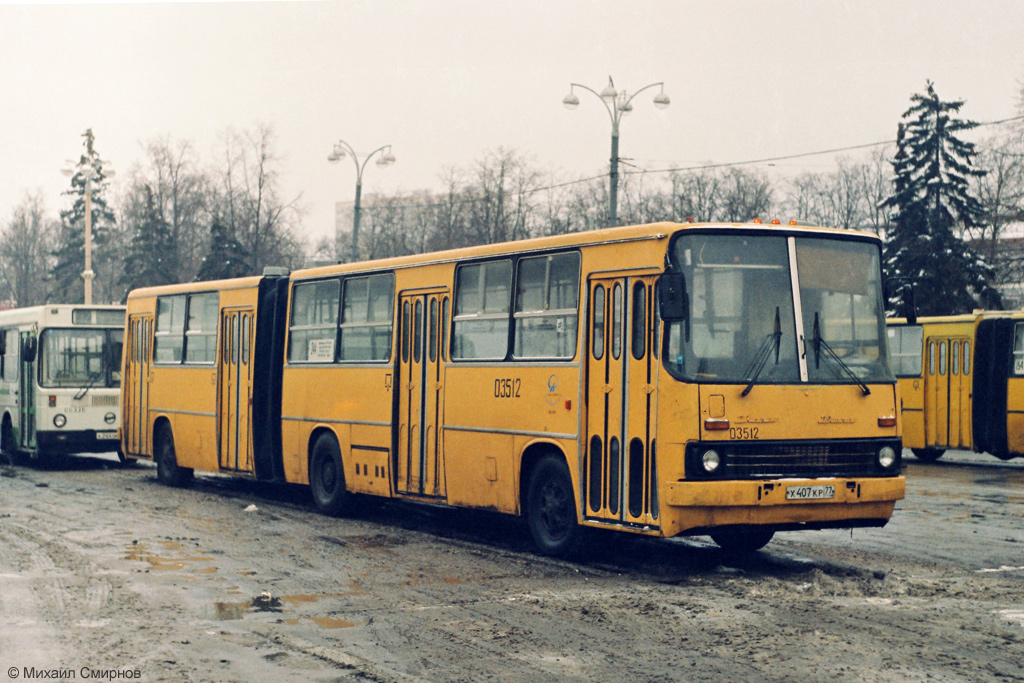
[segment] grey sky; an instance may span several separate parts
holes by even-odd
[[[647,168],[772,157],[891,139],[911,96],[932,79],[941,98],[966,98],[963,115],[981,122],[1014,116],[1024,75],[1024,2],[967,0],[806,2],[760,0],[588,1],[552,0],[401,2],[370,0],[337,2],[122,4],[0,4],[0,221],[6,221],[26,190],[42,188],[52,214],[67,204],[62,167],[81,152],[81,132],[92,126],[100,154],[123,176],[142,158],[141,143],[158,136],[193,140],[203,161],[211,162],[217,133],[227,127],[249,128],[259,121],[275,126],[284,197],[302,194],[305,234],[311,238],[332,233],[334,202],[354,198],[355,172],[350,160],[331,166],[325,159],[339,137],[363,154],[390,142],[398,162],[387,170],[368,165],[363,192],[438,189],[444,167],[466,167],[500,146],[517,150],[539,166],[569,179],[601,172],[609,156],[610,122],[598,98],[581,92],[579,109],[569,112],[560,103],[574,81],[600,90],[612,75],[618,87],[632,90],[662,80],[673,106],[656,111],[645,92],[622,126],[620,154]],[[828,169],[829,157],[788,162],[783,171]]]

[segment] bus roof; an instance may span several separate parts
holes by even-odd
[[[569,247],[666,238],[679,231],[716,229],[729,230],[751,230],[777,234],[812,233],[849,236],[878,240],[876,234],[840,229],[809,226],[754,223],[691,223],[659,222],[649,224],[609,228],[515,241],[468,247],[428,253],[349,263],[323,265],[297,270],[292,273],[292,279],[301,279],[335,273],[380,269],[453,261],[470,258]]]

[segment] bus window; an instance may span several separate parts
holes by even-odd
[[[922,352],[923,328],[919,325],[914,326],[901,326],[889,328],[887,332],[889,345],[889,355],[893,370],[897,377],[920,377],[922,369]]]
[[[185,331],[185,363],[214,363],[216,359],[216,335],[218,319],[219,296],[216,292],[189,296],[188,305],[188,319]]]
[[[611,350],[612,358],[617,360],[621,354],[622,312],[622,289],[619,283],[616,283],[614,287],[611,302]]]
[[[1024,375],[1024,324],[1018,322],[1015,326],[1013,354],[1013,375]]]
[[[964,341],[963,346],[963,374],[967,376],[970,372],[971,363],[970,348],[970,341]]]
[[[518,267],[516,306],[514,315],[515,329],[514,355],[518,358],[573,358],[575,350],[577,331],[577,312],[579,280],[579,256],[576,252],[549,256],[520,259]]]
[[[959,342],[952,342],[951,347],[951,375],[959,375],[960,346]]]
[[[604,354],[605,320],[605,288],[601,285],[597,285],[594,290],[593,313],[593,357],[597,360],[601,360]]]
[[[646,350],[646,284],[642,282],[636,282],[633,287],[632,310],[631,351],[634,358],[640,360],[645,356]]]
[[[443,360],[447,361],[449,359],[448,342],[449,316],[449,298],[444,296],[442,307],[440,326],[441,328],[441,352]]]
[[[2,379],[5,381],[15,381],[17,378],[18,370],[19,334],[17,330],[7,330],[1,333],[6,335],[5,353],[2,362]]]
[[[934,376],[935,372],[935,342],[929,342],[929,374]]]
[[[415,306],[412,342],[413,361],[418,364],[421,360],[421,344],[423,319],[422,300],[417,299]]]
[[[389,273],[370,277],[350,278],[345,280],[341,323],[339,359],[343,361],[389,361],[392,342],[392,325],[394,298],[394,276]]]
[[[158,363],[179,363],[183,360],[184,341],[183,336],[185,320],[186,295],[162,297],[157,298],[156,325],[154,336],[154,361]]]
[[[335,358],[335,345],[340,289],[340,282],[334,279],[307,283],[296,283],[293,288],[291,322],[289,332],[289,347],[288,358],[289,362],[333,362]]]
[[[509,315],[511,292],[511,260],[503,260],[460,267],[456,275],[455,309],[452,359],[482,359],[503,360],[507,356]]]
[[[939,343],[939,375],[945,375],[947,367],[946,365],[947,361],[947,341],[943,341]]]
[[[432,298],[430,304],[430,308],[428,330],[428,351],[429,361],[433,363],[437,358],[437,341],[438,327],[437,320],[438,310],[437,299]]]

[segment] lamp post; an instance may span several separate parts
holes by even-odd
[[[83,135],[86,140],[86,154],[80,162],[77,169],[73,168],[62,169],[62,173],[67,176],[73,176],[76,172],[81,174],[83,179],[84,211],[84,270],[81,274],[84,280],[84,305],[92,305],[92,284],[95,274],[92,268],[92,182],[101,178],[102,163],[95,155],[93,149],[94,136],[91,129],[87,129]],[[111,177],[115,174],[113,170],[108,169],[102,176]]]
[[[631,112],[633,108],[631,102],[640,93],[651,88],[660,87],[660,91],[652,101],[657,108],[664,109],[670,105],[670,99],[664,92],[664,82],[653,83],[640,88],[630,96],[625,90],[617,91],[610,76],[608,85],[600,92],[583,85],[572,83],[570,93],[563,98],[563,103],[568,109],[572,110],[579,106],[579,100],[574,91],[579,88],[592,93],[600,99],[607,109],[612,125],[609,198],[609,226],[618,225],[617,212],[618,158],[619,130],[621,118]]]
[[[346,156],[350,156],[355,164],[357,175],[356,190],[353,217],[351,256],[353,262],[358,261],[358,233],[360,221],[362,176],[367,162],[375,155],[380,154],[380,158],[376,161],[377,165],[383,168],[389,166],[395,162],[395,158],[391,151],[391,145],[385,145],[378,148],[364,157],[361,163],[353,148],[343,140],[338,140],[327,160],[331,163],[337,163]]]

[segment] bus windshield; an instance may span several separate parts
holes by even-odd
[[[41,386],[50,388],[69,387],[79,387],[110,388],[119,387],[121,377],[120,365],[123,342],[123,330],[87,329],[61,329],[49,328],[40,333],[39,353],[40,381]]]
[[[822,238],[794,238],[778,235],[726,234],[683,234],[674,241],[671,256],[674,265],[684,275],[689,306],[687,320],[668,325],[668,351],[664,360],[669,371],[681,380],[711,382],[790,383],[801,380],[801,355],[806,351],[807,378],[812,382],[893,381],[884,353],[884,323],[877,247],[870,243]],[[800,302],[803,340],[798,338],[795,302]],[[790,240],[794,241],[795,264],[791,262]],[[794,266],[800,283],[794,292]]]

